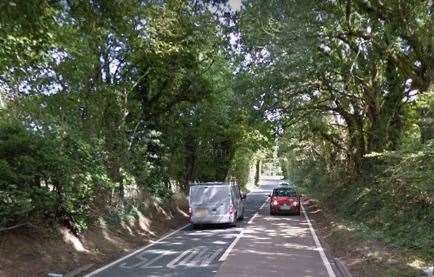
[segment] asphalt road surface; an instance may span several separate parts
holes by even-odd
[[[192,276],[196,277],[209,276],[225,277],[234,276],[247,276],[251,277],[260,276],[306,276],[339,276],[333,263],[329,263],[329,258],[325,255],[305,214],[298,216],[270,216],[267,198],[273,187],[278,186],[279,180],[262,180],[259,189],[248,194],[246,201],[245,217],[243,221],[238,223],[236,228],[220,226],[210,226],[196,231],[189,225],[140,250],[134,252],[90,273],[85,276],[123,276],[127,277],[148,276],[162,277],[175,276]]]

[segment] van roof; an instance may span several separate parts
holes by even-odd
[[[233,185],[236,183],[222,182],[202,182],[200,183],[191,183],[190,186],[226,186]]]

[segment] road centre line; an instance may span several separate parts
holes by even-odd
[[[191,223],[189,223],[185,225],[164,236],[159,239],[155,241],[151,240],[149,244],[134,251],[114,261],[83,276],[84,277],[90,277],[105,270],[110,267],[124,260],[137,254],[146,249],[175,234],[191,225]],[[237,241],[241,238],[240,235],[244,232],[244,228],[237,237],[232,243],[219,260],[220,261],[224,261],[229,254],[230,250],[234,247]],[[247,224],[251,224],[251,223],[258,213],[264,206],[267,202],[267,199],[263,204],[258,210],[253,217],[249,220]],[[223,256],[225,258],[222,260]],[[250,194],[249,192],[247,195]]]
[[[96,270],[85,275],[83,276],[85,277],[89,277],[93,276],[98,273],[132,256],[133,256],[142,251],[167,238],[175,234],[191,225],[190,223],[187,224],[162,237],[155,241],[151,241],[149,244],[134,251],[100,268]]]
[[[235,239],[229,246],[220,258],[219,261],[225,261],[233,248],[234,248],[238,241],[243,237],[244,233],[248,226],[247,226],[242,229],[242,230],[237,236]],[[247,225],[251,224],[256,217],[259,213],[259,211],[263,209],[263,208],[267,202],[267,199],[260,207],[257,211],[250,219],[247,223]]]
[[[317,247],[317,249],[321,257],[322,261],[326,268],[329,277],[336,277],[336,276],[326,255],[322,246],[316,234],[309,218],[301,202],[300,204],[301,208],[304,215],[308,224],[309,228],[314,240]]]

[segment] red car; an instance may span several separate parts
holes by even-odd
[[[270,199],[270,214],[273,215],[284,213],[288,213],[293,214],[300,215],[301,209],[301,196],[297,193],[295,189],[290,187],[279,187],[274,189],[272,194],[269,195]]]

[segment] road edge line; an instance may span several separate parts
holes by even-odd
[[[243,237],[244,233],[248,226],[246,226],[237,236],[232,242],[223,254],[219,259],[218,261],[222,262],[226,260],[232,250],[240,239]],[[247,223],[246,225],[250,225],[257,216],[259,213],[263,208],[267,202],[267,199],[259,208],[257,212],[253,215]]]
[[[171,236],[186,228],[192,224],[189,223],[167,234],[155,241],[150,241],[150,243],[145,246],[138,249],[112,262],[93,271],[83,276],[84,277],[90,277],[105,270],[106,269],[126,259],[137,254],[138,253]]]
[[[305,217],[314,240],[323,263],[326,268],[329,277],[336,277],[336,276],[327,257],[323,248],[316,234],[312,224],[306,212],[302,203],[300,203],[300,204],[303,214]]]

